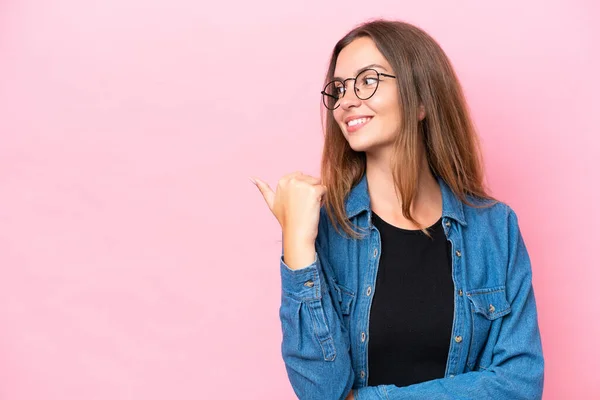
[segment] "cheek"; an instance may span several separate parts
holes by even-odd
[[[398,115],[399,105],[396,95],[392,94],[388,94],[380,96],[376,94],[373,98],[369,99],[369,107],[376,113],[386,117],[392,117]]]
[[[342,127],[343,129],[343,124],[342,117],[343,111],[341,111],[341,107],[338,107],[338,109],[334,110],[333,115],[335,121],[341,129]]]
[[[369,106],[378,117],[381,131],[382,129],[382,134],[395,134],[400,127],[401,121],[401,115],[398,102],[394,97],[383,98],[383,96],[379,98],[372,98]]]

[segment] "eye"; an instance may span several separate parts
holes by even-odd
[[[377,84],[379,80],[377,76],[378,75],[368,75],[362,78],[362,84],[368,86],[377,85]]]
[[[333,94],[333,95],[339,98],[343,96],[345,91],[345,87],[342,83],[338,82],[337,81],[334,87]]]

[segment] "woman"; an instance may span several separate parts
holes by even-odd
[[[252,178],[283,230],[281,322],[283,331],[282,353],[291,383],[299,399],[541,399],[544,365],[529,258],[513,210],[489,196],[484,186],[478,142],[460,84],[446,55],[435,41],[423,31],[407,23],[378,20],[358,26],[338,42],[333,51],[322,96],[325,109],[325,136],[320,179],[297,172],[282,177],[274,193],[263,180]]]

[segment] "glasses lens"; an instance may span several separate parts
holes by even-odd
[[[369,98],[374,94],[378,87],[379,79],[377,71],[371,69],[367,69],[358,75],[355,83],[355,87],[356,93],[358,98],[365,100]]]
[[[323,98],[323,102],[326,107],[331,110],[335,109],[339,104],[339,98],[343,97],[344,91],[344,84],[340,81],[333,81],[325,86],[324,90]]]

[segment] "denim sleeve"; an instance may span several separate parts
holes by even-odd
[[[530,260],[518,224],[516,215],[509,208],[508,219],[509,225],[508,250],[509,260],[507,274],[507,294],[511,307],[511,312],[504,317],[497,340],[494,345],[492,364],[485,369],[425,382],[400,388],[393,385],[385,385],[362,388],[354,391],[354,397],[359,400],[380,399],[392,400],[397,399],[409,400],[424,399],[448,400],[455,399],[492,399],[497,400],[542,399],[544,375],[544,362],[533,287]]]
[[[342,325],[340,302],[330,293],[329,288],[336,284],[327,260],[326,251],[317,243],[317,254],[313,263],[305,268],[292,271],[280,258],[280,267],[282,282],[282,298],[280,312],[283,336],[282,345],[282,354],[289,380],[299,399],[344,399],[349,394],[354,380],[349,349],[349,338],[346,330]]]

